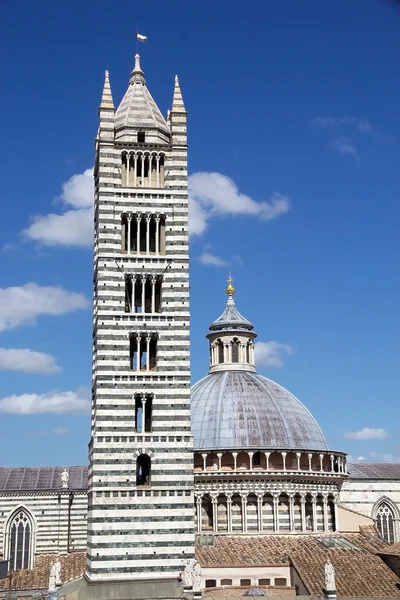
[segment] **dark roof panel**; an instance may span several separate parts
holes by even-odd
[[[348,463],[347,468],[349,475],[349,479],[370,479],[374,480],[381,479],[389,479],[393,480],[400,479],[400,463]]]
[[[40,490],[57,490],[62,489],[61,474],[64,469],[64,467],[0,467],[0,491],[14,491],[19,490],[23,491]],[[65,468],[69,474],[69,481],[68,490],[87,490],[87,467],[83,466],[73,466]]]

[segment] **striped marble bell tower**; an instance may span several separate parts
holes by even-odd
[[[119,107],[115,110],[107,71],[99,113],[100,123],[96,142],[94,240],[94,269],[92,426],[90,446],[87,577],[92,582],[131,580],[177,580],[186,562],[194,557],[193,449],[190,416],[188,202],[186,113],[177,76],[175,82],[172,107],[165,120],[147,88],[137,54],[129,85]]]

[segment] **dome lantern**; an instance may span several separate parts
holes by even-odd
[[[207,336],[210,342],[210,366],[209,373],[231,370],[238,371],[250,371],[255,372],[254,351],[254,340],[257,335],[253,330],[253,324],[240,314],[236,307],[233,297],[236,291],[233,284],[233,280],[229,272],[228,284],[225,291],[228,296],[226,307],[222,315],[209,326],[210,332]]]

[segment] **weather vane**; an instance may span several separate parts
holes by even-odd
[[[136,42],[136,51],[138,54],[138,46],[139,42],[142,43],[146,42],[147,40],[147,36],[137,33],[127,32],[127,35],[133,38]]]

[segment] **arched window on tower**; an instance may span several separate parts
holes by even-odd
[[[392,509],[387,502],[383,501],[379,506],[376,512],[376,521],[377,527],[381,536],[384,540],[390,544],[394,543],[395,539],[394,522],[394,514]]]
[[[128,217],[126,214],[122,214],[121,219],[121,251],[122,253],[126,253],[128,248]]]
[[[10,570],[14,571],[22,569],[27,569],[31,567],[33,532],[31,516],[27,513],[25,509],[22,509],[17,511],[11,520],[8,528],[9,550],[8,552],[10,564]]]
[[[143,430],[143,406],[142,399],[140,394],[135,395],[135,428],[136,432],[141,433]]]
[[[152,430],[152,396],[151,394],[147,394],[145,398],[144,411],[144,431],[147,432],[151,432]]]
[[[217,342],[218,354],[218,363],[220,364],[224,363],[224,348],[223,344],[221,340],[218,340]]]
[[[136,486],[145,486],[150,485],[151,467],[151,460],[149,456],[145,454],[142,454],[138,456],[136,463]]]
[[[233,341],[232,344],[232,362],[234,363],[238,363],[239,361],[239,341],[235,337]]]
[[[133,312],[132,302],[133,294],[132,296],[133,289],[132,284],[133,286],[132,276],[126,276],[125,279],[125,312],[129,313]]]

